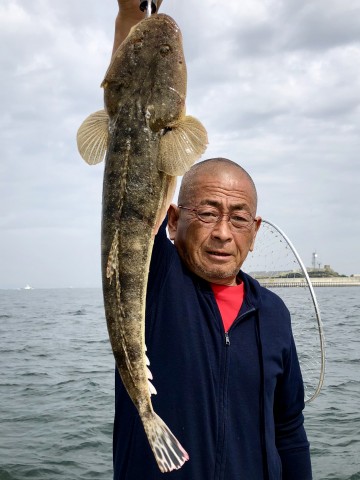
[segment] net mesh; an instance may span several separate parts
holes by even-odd
[[[254,252],[250,252],[242,268],[247,273],[258,280],[261,285],[272,290],[280,296],[288,308],[291,314],[293,332],[304,382],[306,403],[312,400],[319,394],[323,382],[325,362],[324,339],[320,314],[315,295],[305,267],[291,242],[281,230],[270,222],[263,220],[257,235]]]

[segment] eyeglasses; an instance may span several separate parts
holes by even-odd
[[[240,210],[236,210],[231,213],[223,214],[215,207],[205,206],[197,208],[191,208],[180,205],[178,207],[181,209],[187,210],[195,213],[197,219],[206,224],[214,225],[220,222],[224,216],[228,217],[231,224],[235,228],[241,230],[249,230],[254,223],[255,219],[251,214],[246,211]]]

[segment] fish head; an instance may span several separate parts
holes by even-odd
[[[128,36],[114,55],[103,82],[105,105],[110,118],[115,115],[121,107],[127,103],[136,104],[147,117],[150,126],[153,131],[158,131],[167,127],[183,115],[185,111],[185,103],[187,78],[186,65],[183,50],[181,31],[174,20],[166,14],[157,14],[143,20],[133,27]]]

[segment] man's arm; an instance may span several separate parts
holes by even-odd
[[[275,396],[274,412],[276,425],[276,441],[278,450],[282,461],[283,475],[283,480],[312,480],[312,474],[309,445],[303,423],[304,393],[300,368],[293,337],[291,337],[291,347],[282,378],[280,379]]]
[[[115,28],[114,41],[112,55],[114,54],[117,49],[129,33],[130,29],[145,17],[145,13],[140,10],[140,0],[118,0],[119,11],[115,23]],[[163,0],[157,0],[157,9],[158,11]]]

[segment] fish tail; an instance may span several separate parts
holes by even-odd
[[[169,472],[173,470],[181,468],[184,463],[189,459],[189,456],[180,443],[172,433],[163,420],[154,412],[152,412],[143,423],[152,450],[157,462],[159,469],[163,472]]]

